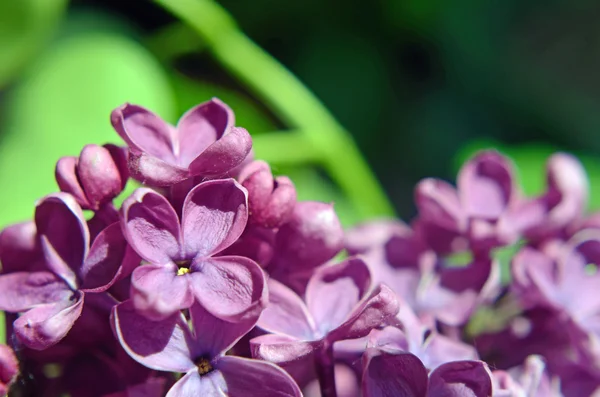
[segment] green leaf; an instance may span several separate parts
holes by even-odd
[[[55,43],[32,69],[23,83],[6,97],[6,115],[2,128],[2,143],[0,147],[0,181],[6,189],[0,200],[0,226],[31,217],[35,200],[50,192],[57,191],[54,179],[54,166],[59,157],[66,155],[77,155],[83,146],[90,143],[102,144],[107,142],[122,143],[110,125],[109,118],[111,110],[127,101],[145,106],[167,119],[174,119],[173,95],[167,78],[154,58],[136,42],[126,37],[114,33],[94,31],[64,38]]]
[[[16,1],[0,1],[0,87],[4,86],[16,73],[20,72],[25,63],[39,50],[52,34],[63,14],[67,4],[67,0],[20,0]]]

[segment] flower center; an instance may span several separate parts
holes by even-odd
[[[214,369],[213,368],[209,360],[203,357],[202,357],[197,360],[196,360],[195,364],[200,375],[204,375],[212,371]]]
[[[190,268],[191,262],[190,260],[182,260],[180,261],[176,261],[175,263],[179,268],[177,272],[178,277],[179,276],[184,275],[190,272]]]

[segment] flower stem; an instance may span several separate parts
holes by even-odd
[[[315,365],[321,392],[321,397],[337,397],[335,382],[334,362],[333,351],[333,345],[326,342],[321,349],[315,352]]]
[[[231,16],[213,0],[154,0],[196,31],[214,58],[242,83],[248,87],[276,113],[281,120],[291,128],[299,129],[310,143],[317,156],[330,175],[350,199],[354,207],[363,218],[379,216],[394,216],[394,211],[379,183],[361,155],[351,137],[318,100],[297,78],[272,57],[253,42],[239,30]]]

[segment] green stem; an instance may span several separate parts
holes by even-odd
[[[319,163],[322,159],[320,158],[311,141],[306,138],[302,132],[284,131],[279,132],[273,132],[256,134],[252,137],[254,150],[257,158],[261,159],[265,159],[278,165],[287,165],[312,164]]]
[[[384,216],[394,216],[394,210],[378,181],[362,157],[351,137],[318,100],[298,79],[267,53],[253,42],[239,30],[231,16],[222,7],[212,0],[154,0],[196,31],[202,39],[213,56],[217,60],[241,82],[247,86],[277,114],[289,127],[302,130],[331,176],[350,199],[353,205],[363,217]]]

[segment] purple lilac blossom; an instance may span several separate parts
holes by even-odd
[[[19,340],[27,346],[36,349],[44,349],[62,339],[68,332],[81,313],[85,294],[105,291],[120,277],[127,275],[135,263],[127,253],[127,244],[117,223],[108,227],[90,244],[89,232],[81,209],[72,196],[64,193],[56,193],[46,197],[38,203],[35,214],[35,221],[46,270],[30,271],[16,271],[0,275],[0,309],[10,312],[23,314],[14,322],[14,331]]]
[[[238,357],[225,354],[239,339],[253,328],[257,318],[250,318],[234,323],[227,322],[211,315],[199,304],[194,304],[189,310],[192,327],[191,331],[185,317],[178,313],[158,322],[150,321],[136,311],[131,302],[127,301],[116,306],[113,310],[113,323],[117,337],[129,355],[144,366],[157,370],[186,374],[167,392],[167,397],[210,396],[249,397],[253,396],[296,397],[302,396],[300,390],[291,377],[276,365],[263,361]]]
[[[253,315],[263,307],[266,301],[265,276],[261,268],[252,260],[238,256],[214,256],[238,239],[247,222],[247,198],[245,189],[232,179],[206,181],[190,191],[184,203],[181,220],[167,199],[149,188],[138,188],[122,205],[122,226],[128,242],[148,264],[135,268],[131,280],[131,298],[136,309],[148,317],[157,320],[165,318],[180,310],[189,308],[197,299],[207,310],[219,317],[234,320]]]
[[[272,279],[269,282],[269,304],[262,313],[257,325],[269,334],[257,337],[250,341],[253,356],[279,364],[285,368],[300,359],[314,355],[318,366],[319,357],[332,349],[335,342],[364,337],[374,328],[383,324],[398,312],[398,301],[392,291],[385,284],[372,289],[368,268],[360,258],[350,258],[337,264],[323,266],[316,270],[308,283],[304,300],[286,286]],[[302,370],[311,371],[310,364]]]
[[[252,145],[250,136],[244,128],[234,127],[234,115],[230,108],[218,99],[212,99],[193,108],[183,115],[176,126],[169,125],[158,116],[141,106],[126,104],[114,110],[111,115],[112,125],[129,147],[129,168],[132,176],[143,183],[156,186],[168,186],[195,176],[211,177],[223,175],[237,166],[248,156]]]

